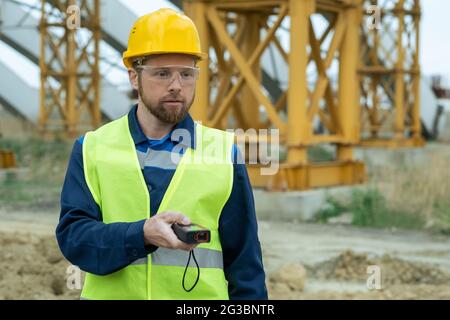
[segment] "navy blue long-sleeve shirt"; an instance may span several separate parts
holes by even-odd
[[[144,220],[128,223],[123,222],[106,224],[102,222],[102,214],[87,186],[84,175],[82,150],[83,136],[74,143],[61,195],[61,207],[60,220],[56,230],[56,236],[63,255],[72,263],[87,272],[100,275],[106,275],[121,269],[138,259],[142,258],[156,250],[157,246],[145,246],[143,230]],[[230,299],[267,299],[267,293],[260,245],[258,237],[253,195],[245,165],[238,161],[239,155],[236,146],[233,146],[234,172],[232,192],[223,209],[219,221],[219,233],[223,252],[225,276],[227,280]],[[185,129],[189,131],[193,141],[176,141],[171,134],[157,140],[146,137],[139,124],[136,114],[137,106],[133,106],[128,117],[130,132],[135,144],[143,175],[150,193],[150,216],[155,215],[177,166],[167,160],[167,156],[179,142],[187,147],[194,145],[195,123],[189,115],[172,129]]]

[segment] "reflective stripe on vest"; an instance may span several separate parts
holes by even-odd
[[[187,263],[189,252],[182,250],[172,250],[164,248],[160,248],[152,254],[152,265],[171,266],[179,266],[184,267]],[[223,259],[222,252],[220,251],[202,248],[195,248],[194,251],[196,258],[198,264],[200,268],[216,268],[223,269]],[[144,258],[138,259],[131,264],[133,265],[144,265],[148,263],[148,258],[146,257]],[[195,266],[193,261],[191,258],[190,264],[191,268]]]
[[[174,211],[187,215],[193,222],[203,225],[211,231],[211,242],[197,246],[195,253],[201,272],[199,282],[191,292],[185,292],[181,283],[188,256],[187,251],[159,248],[146,258],[137,260],[121,270],[105,276],[87,274],[81,297],[88,299],[228,299],[227,283],[223,270],[223,258],[218,229],[219,220],[222,209],[230,195],[233,182],[233,167],[231,159],[231,152],[234,136],[230,133],[196,124],[196,149],[187,148],[177,167],[157,212]],[[102,213],[103,223],[132,222],[148,218],[150,211],[150,201],[147,187],[142,174],[134,143],[128,127],[128,117],[124,116],[86,135],[83,144],[83,162],[86,181],[89,188]],[[186,286],[189,287],[195,280],[197,273],[195,264],[191,260],[186,277]]]

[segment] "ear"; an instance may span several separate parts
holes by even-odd
[[[136,70],[132,68],[129,68],[128,70],[129,80],[131,85],[133,89],[137,91],[138,89],[138,75]]]

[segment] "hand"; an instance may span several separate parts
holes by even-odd
[[[172,249],[180,249],[189,251],[195,248],[198,244],[187,244],[178,239],[172,228],[172,224],[177,223],[186,225],[191,223],[188,217],[185,216],[180,213],[172,212],[162,212],[146,220],[144,224],[144,239],[145,245],[152,245]]]

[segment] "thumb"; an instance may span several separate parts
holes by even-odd
[[[186,225],[191,223],[189,218],[180,213],[172,212],[166,212],[168,213],[164,213],[164,220],[169,223],[177,223]]]

